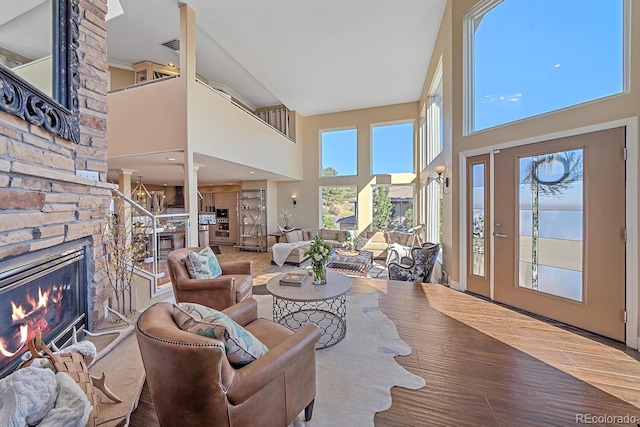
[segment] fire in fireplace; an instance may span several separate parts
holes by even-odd
[[[60,346],[68,341],[73,327],[82,332],[85,326],[87,270],[85,258],[86,244],[61,245],[41,251],[31,253],[0,262],[0,377],[7,375],[19,364],[21,355],[27,350],[27,342],[35,336],[40,330],[46,343],[53,342]]]

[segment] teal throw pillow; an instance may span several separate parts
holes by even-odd
[[[189,251],[185,264],[187,268],[189,275],[192,279],[208,279],[215,278],[223,274],[216,256],[211,248],[208,246],[198,252]]]
[[[199,304],[191,303],[174,304],[173,315],[176,323],[181,330],[220,340],[224,342],[228,360],[232,365],[243,366],[255,360],[268,352],[268,348],[252,334],[234,321],[224,313]]]

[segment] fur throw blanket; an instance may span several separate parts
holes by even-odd
[[[50,427],[85,427],[92,411],[92,407],[84,391],[69,375],[63,372],[54,373],[48,359],[35,359],[29,367],[19,369],[6,377],[0,380],[0,425],[8,427],[25,427],[29,426]],[[88,341],[82,341],[65,348],[56,354],[75,352],[82,353],[88,366],[96,356],[95,345]]]

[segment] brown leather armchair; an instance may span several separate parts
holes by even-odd
[[[316,325],[308,324],[296,332],[269,320],[257,318],[257,302],[251,298],[222,311],[255,336],[269,348],[269,352],[253,362],[238,369],[231,366],[226,357],[224,343],[218,340],[180,330],[174,321],[172,304],[164,302],[155,304],[140,315],[136,327],[136,334],[146,373],[148,385],[160,424],[164,427],[219,426],[286,427],[304,408],[306,420],[311,419],[316,390],[315,346],[321,334]]]
[[[222,275],[213,279],[191,279],[185,264],[189,251],[198,252],[203,248],[196,247],[192,248],[184,248],[172,251],[167,256],[168,267],[176,301],[197,303],[214,309],[221,310],[231,306],[252,296],[252,289],[253,285],[252,274],[253,262],[247,261],[221,262]]]

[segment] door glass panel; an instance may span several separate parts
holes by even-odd
[[[478,276],[485,277],[485,241],[484,237],[485,233],[485,191],[484,184],[485,164],[477,164],[472,166],[472,198],[471,203],[473,211],[472,230],[472,274]]]
[[[525,288],[577,301],[583,301],[583,189],[583,149],[573,150],[519,158],[519,286]]]

